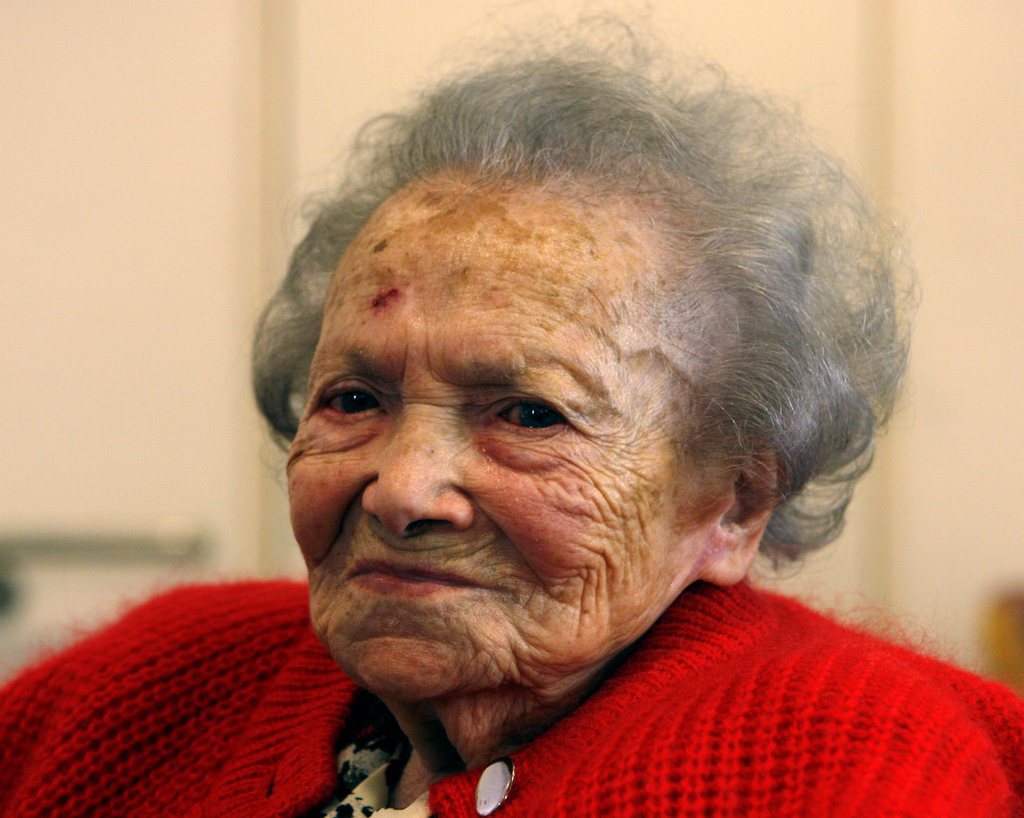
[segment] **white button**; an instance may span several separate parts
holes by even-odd
[[[481,775],[476,790],[476,811],[481,816],[488,816],[495,812],[506,799],[511,788],[514,776],[514,766],[511,759],[502,758],[486,767]]]

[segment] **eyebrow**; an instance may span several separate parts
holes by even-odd
[[[581,361],[560,357],[545,351],[532,350],[529,354],[521,352],[506,359],[494,360],[476,358],[453,365],[444,374],[454,383],[470,386],[486,386],[507,387],[522,384],[531,372],[544,371],[554,371],[565,372],[588,394],[611,405],[611,397],[607,385]]]
[[[315,379],[325,370],[343,369],[350,374],[373,379],[398,380],[387,376],[386,367],[381,366],[375,358],[359,348],[342,350],[318,348],[314,354],[310,367],[311,376]]]
[[[523,359],[515,361],[492,361],[476,359],[449,368],[454,371],[446,373],[454,383],[462,385],[495,386],[500,387],[513,386],[522,382],[523,378],[532,367]]]
[[[540,363],[541,367],[560,369],[568,373],[573,380],[582,387],[587,394],[608,408],[618,412],[619,408],[612,399],[612,396],[605,382],[592,372],[581,362],[561,360],[546,356]]]

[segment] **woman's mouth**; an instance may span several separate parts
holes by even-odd
[[[350,580],[356,583],[365,590],[388,595],[417,596],[425,596],[455,589],[480,589],[484,586],[458,574],[419,566],[402,566],[385,561],[371,560],[357,563],[349,576]]]

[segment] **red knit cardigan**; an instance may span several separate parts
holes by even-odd
[[[516,781],[497,818],[525,816],[772,816],[971,818],[1024,815],[1024,704],[1010,690],[833,623],[796,603],[743,585],[724,590],[698,584],[684,592],[623,665],[579,708],[515,755]],[[24,673],[0,693],[0,816],[175,818],[297,816],[325,801],[332,791],[337,737],[349,717],[357,689],[336,667],[310,631],[305,586],[281,582],[185,588],[155,599],[91,638]],[[448,777],[431,788],[429,806],[439,817],[474,816],[474,791],[479,769]]]

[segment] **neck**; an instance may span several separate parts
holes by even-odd
[[[562,680],[557,692],[538,697],[537,692],[503,688],[414,703],[384,699],[385,703],[412,745],[413,756],[432,782],[458,771],[483,766],[522,747],[577,706],[593,686],[594,673],[584,678]]]

